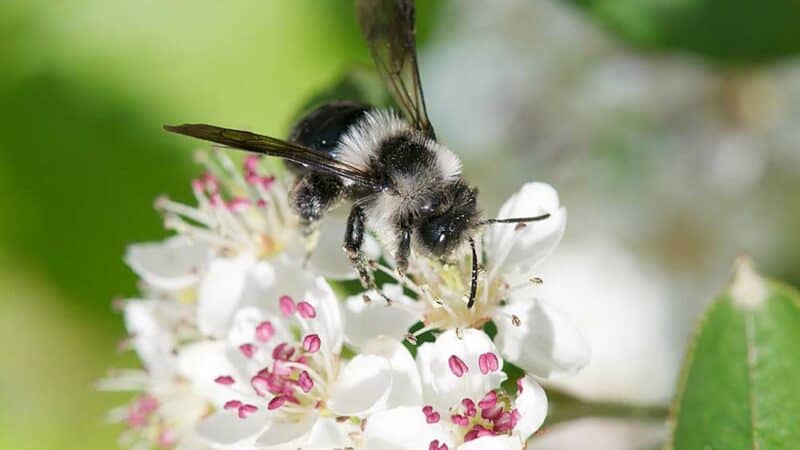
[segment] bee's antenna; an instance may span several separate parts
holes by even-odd
[[[528,222],[544,220],[550,217],[552,215],[548,213],[537,216],[530,217],[508,218],[502,218],[486,219],[479,222],[479,225],[483,225],[501,223],[524,223]]]

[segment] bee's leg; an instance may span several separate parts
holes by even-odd
[[[318,227],[319,220],[323,217],[325,213],[338,203],[343,198],[343,187],[341,182],[336,176],[311,172],[298,177],[290,193],[290,204],[300,218],[302,233],[305,243],[306,261],[309,259],[316,245],[319,234]]]
[[[411,237],[411,229],[407,228],[402,228],[398,241],[398,247],[394,256],[397,271],[400,276],[404,277],[408,267],[410,251]]]
[[[370,264],[362,250],[365,231],[365,215],[362,207],[355,204],[352,208],[348,218],[344,242],[344,249],[357,272],[362,285],[366,290],[377,290]]]
[[[469,298],[467,304],[467,308],[472,308],[475,302],[477,289],[478,275],[478,261],[476,248],[474,239],[470,238],[469,241],[472,255],[471,270],[471,281],[469,294]]]

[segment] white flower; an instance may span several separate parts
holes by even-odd
[[[207,172],[191,184],[198,205],[192,206],[176,202],[164,197],[157,200],[156,207],[165,215],[165,226],[196,242],[211,246],[218,257],[238,257],[252,261],[268,260],[278,255],[294,259],[297,266],[306,266],[327,277],[340,279],[354,278],[355,274],[341,248],[340,242],[345,232],[345,220],[334,215],[321,222],[320,236],[315,239],[302,238],[298,217],[289,207],[289,181],[286,177],[267,173],[267,164],[258,156],[246,156],[241,172],[225,152],[214,152],[211,157],[200,153],[200,162],[206,166]],[[369,237],[365,247],[371,253],[375,252],[375,240]],[[308,248],[316,243],[321,244],[316,248]],[[305,260],[310,250],[310,261]]]
[[[176,236],[161,242],[151,242],[132,245],[128,247],[125,257],[125,262],[132,268],[145,284],[145,289],[152,289],[159,292],[173,292],[182,290],[195,285],[206,266],[212,255],[212,249],[206,244],[202,242],[197,242],[182,236]]]
[[[483,261],[484,268],[479,277],[477,300],[471,309],[466,306],[466,294],[470,288],[471,270],[471,256],[466,254],[447,264],[423,258],[413,258],[406,277],[396,280],[417,294],[419,302],[409,301],[397,287],[391,287],[392,292],[384,292],[392,301],[391,311],[386,311],[385,302],[372,302],[368,305],[358,305],[360,296],[352,297],[347,302],[348,317],[364,313],[368,319],[347,320],[347,340],[357,345],[377,333],[400,337],[410,324],[420,320],[425,325],[413,335],[418,336],[430,330],[447,330],[467,327],[480,328],[488,321],[493,321],[498,330],[495,341],[503,357],[536,376],[545,377],[574,374],[589,361],[589,348],[582,336],[558,311],[537,295],[534,270],[554,249],[563,235],[566,224],[566,210],[560,206],[557,193],[551,186],[541,183],[527,183],[505,203],[497,216],[503,218],[536,216],[549,213],[549,219],[521,224],[492,224],[485,234],[484,244],[479,256]],[[366,300],[377,296],[367,293]],[[382,268],[388,274],[394,271]]]
[[[226,304],[233,311],[231,324],[225,341],[209,341],[198,344],[203,346],[193,366],[185,368],[184,374],[196,384],[206,387],[220,410],[199,424],[198,433],[214,446],[252,446],[274,448],[344,447],[352,445],[350,433],[357,433],[359,419],[383,406],[391,394],[392,382],[392,366],[387,356],[372,354],[361,354],[346,362],[341,361],[341,319],[336,298],[324,279],[317,278],[298,296],[280,295],[258,305],[246,306]],[[232,314],[214,310],[213,315]],[[328,444],[320,443],[323,436]]]
[[[544,391],[535,381],[527,377],[519,380],[517,394],[512,396],[500,389],[500,384],[507,376],[501,371],[502,361],[497,355],[497,350],[486,334],[469,328],[460,339],[453,330],[444,333],[433,343],[425,343],[418,348],[417,363],[422,393],[409,390],[409,396],[422,395],[423,402],[417,405],[396,407],[373,414],[367,421],[364,436],[366,450],[434,449],[438,450],[467,449],[523,449],[527,440],[541,425],[546,415],[547,403]]]
[[[126,300],[123,309],[125,321],[130,337],[129,342],[141,360],[144,370],[131,370],[115,371],[107,378],[98,383],[98,388],[106,390],[139,392],[138,396],[129,404],[111,411],[110,419],[126,424],[127,429],[122,436],[122,442],[131,447],[148,448],[156,446],[185,450],[207,448],[194,432],[194,426],[209,413],[209,404],[180,373],[181,362],[189,355],[188,349],[180,348],[180,340],[194,333],[190,324],[193,312],[189,305],[167,300]]]
[[[386,283],[381,288],[382,295],[372,291],[349,297],[343,307],[345,339],[347,343],[356,348],[361,348],[368,342],[377,337],[385,336],[400,339],[404,338],[409,328],[418,321],[423,311],[420,304],[404,294],[401,285]],[[390,306],[383,299],[384,297],[393,300]]]

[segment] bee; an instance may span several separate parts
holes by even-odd
[[[467,304],[470,309],[475,301],[478,278],[478,261],[475,239],[483,226],[496,223],[522,223],[546,219],[548,214],[532,217],[496,219],[482,219],[477,204],[477,191],[463,179],[460,159],[438,141],[427,113],[417,64],[414,0],[357,0],[357,12],[359,23],[379,73],[402,114],[351,101],[338,101],[325,104],[307,114],[294,126],[287,141],[250,132],[202,124],[188,124],[163,127],[168,131],[209,141],[233,148],[284,159],[296,178],[291,193],[291,205],[306,226],[312,227],[334,207],[345,200],[352,203],[347,223],[343,247],[365,288],[376,289],[370,263],[361,249],[368,227],[376,233],[384,247],[393,254],[397,270],[402,274],[406,272],[411,254],[446,260],[470,247],[472,259],[470,288]]]

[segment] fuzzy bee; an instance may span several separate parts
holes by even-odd
[[[478,271],[475,238],[482,226],[493,223],[520,223],[545,219],[550,216],[497,219],[481,219],[477,203],[477,190],[466,183],[462,176],[460,159],[438,141],[427,114],[418,70],[415,46],[415,16],[413,0],[357,0],[358,19],[378,70],[402,115],[355,102],[344,101],[325,104],[309,113],[296,124],[287,140],[204,124],[189,124],[164,127],[168,131],[210,141],[230,147],[285,159],[297,177],[291,193],[291,204],[304,223],[310,228],[336,205],[345,200],[352,202],[344,239],[344,249],[356,269],[364,288],[375,289],[375,283],[369,262],[361,250],[367,227],[375,231],[385,248],[393,253],[397,268],[402,273],[407,269],[410,255],[446,259],[469,246],[472,253],[472,275],[468,303],[472,308],[477,288]]]

